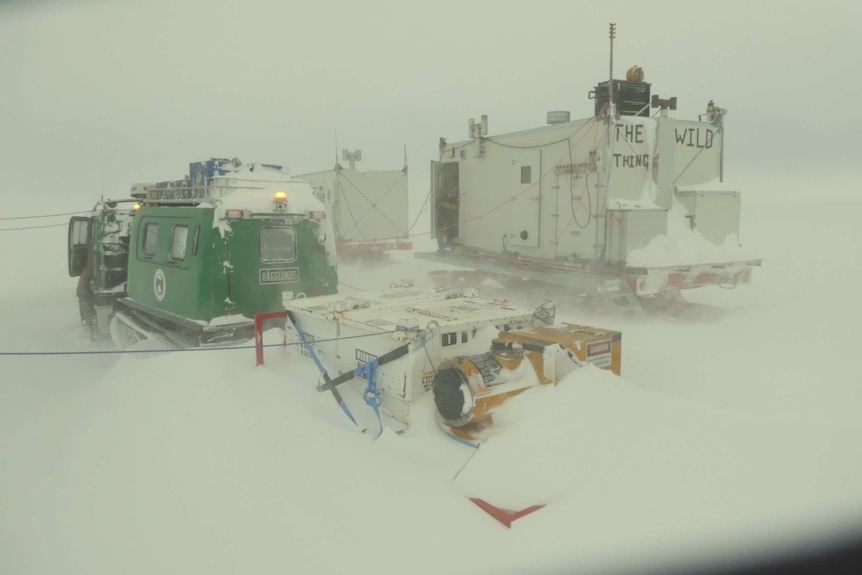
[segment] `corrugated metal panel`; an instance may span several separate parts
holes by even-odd
[[[613,88],[615,104],[619,114],[631,116],[636,115],[648,117],[650,113],[649,109],[651,84],[644,82],[634,82],[614,80]],[[598,83],[595,89],[595,112],[597,116],[608,101],[608,81]]]

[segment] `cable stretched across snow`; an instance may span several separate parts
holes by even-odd
[[[47,214],[41,214],[25,216],[12,216],[0,217],[0,221],[11,221],[46,218],[65,216],[84,214],[90,212],[90,210],[83,210],[81,211]],[[32,226],[13,228],[0,228],[0,232],[11,231],[19,231],[37,229],[42,229],[56,227],[64,227],[69,224],[65,222],[60,224],[53,224],[36,226]]]
[[[87,350],[65,351],[41,351],[23,352],[0,351],[0,356],[60,356],[83,355],[100,355],[146,353],[187,352],[200,352],[223,351],[255,349],[261,347],[284,347],[302,345],[301,342],[285,342],[275,344],[226,346],[210,347],[180,348],[140,349],[112,350]],[[408,331],[404,329],[396,329],[372,334],[362,334],[326,339],[322,338],[316,341],[324,342],[340,341]]]
[[[26,216],[16,216],[0,217],[0,221],[14,220],[31,219],[65,216],[82,214],[91,212],[89,210],[82,210],[78,211],[70,212],[47,214],[43,214]]]
[[[0,228],[0,232],[13,231],[19,231],[37,229],[41,229],[59,227],[65,227],[69,225],[66,222],[61,224],[55,224],[38,226],[34,226],[13,228]]]

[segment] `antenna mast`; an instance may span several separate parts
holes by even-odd
[[[609,97],[609,111],[613,114],[613,45],[615,37],[615,23],[610,23],[609,26],[610,53],[609,66],[609,89],[608,93]]]
[[[595,246],[597,258],[604,259],[606,254],[607,212],[608,185],[610,177],[612,150],[612,136],[615,114],[613,92],[613,42],[615,38],[615,23],[609,23],[610,54],[608,90],[608,100],[604,118],[606,129],[604,145],[604,156],[601,165],[600,180],[596,185],[597,205],[597,220],[602,223],[596,225],[596,237]]]

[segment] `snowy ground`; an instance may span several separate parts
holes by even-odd
[[[555,388],[534,389],[504,406],[497,418],[503,430],[476,451],[445,438],[434,426],[430,401],[420,406],[417,423],[402,437],[388,431],[377,441],[355,429],[328,395],[315,392],[316,370],[278,348],[267,349],[266,366],[255,368],[252,349],[185,353],[17,356],[9,352],[111,351],[110,343],[91,344],[79,329],[73,282],[66,274],[64,227],[0,233],[6,271],[0,293],[0,374],[0,573],[66,574],[161,573],[439,573],[615,571],[697,561],[714,564],[798,547],[862,529],[862,365],[856,357],[862,308],[857,297],[860,198],[849,182],[814,178],[775,182],[752,176],[743,190],[743,242],[765,259],[751,286],[691,293],[689,299],[707,307],[709,319],[651,318],[639,321],[589,317],[589,322],[623,331],[623,377],[586,369]],[[432,264],[407,259],[378,269],[342,265],[344,284],[370,290],[406,276],[423,281]],[[467,499],[476,496],[510,509],[547,504],[505,529]],[[576,310],[562,310],[557,319],[584,321]],[[364,409],[355,392],[346,394],[356,413]],[[12,215],[45,213],[36,203]],[[18,227],[22,222],[3,221],[0,228]]]

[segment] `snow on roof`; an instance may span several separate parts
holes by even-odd
[[[210,201],[202,203],[199,207],[214,207],[214,226],[218,228],[223,236],[230,228],[229,222],[225,217],[225,211],[230,209],[247,210],[254,214],[276,214],[281,215],[300,214],[304,215],[310,212],[327,212],[324,204],[315,197],[313,187],[307,182],[295,179],[282,170],[268,169],[247,170],[244,165],[235,172],[213,177],[209,189],[213,197]],[[322,232],[321,241],[325,242],[328,265],[336,265],[335,256],[335,241],[331,223],[327,217],[321,223],[320,228]],[[278,190],[286,192],[287,210],[282,212],[277,212],[274,206],[275,194]]]
[[[217,210],[236,209],[245,209],[255,213],[271,213],[275,211],[273,207],[274,195],[276,191],[285,191],[287,195],[287,213],[306,213],[312,211],[324,211],[325,207],[315,196],[311,185],[286,175],[275,179],[272,174],[262,177],[249,174],[231,175],[213,177],[211,185],[216,199]],[[218,213],[219,219],[222,213]]]
[[[297,314],[307,314],[336,319],[342,323],[364,331],[377,332],[393,329],[398,326],[413,325],[424,329],[432,320],[441,327],[456,328],[477,324],[528,321],[532,318],[532,310],[509,305],[504,302],[485,300],[472,297],[447,297],[446,293],[426,289],[404,288],[394,288],[373,294],[351,295],[338,294],[306,299],[293,300],[286,306]]]

